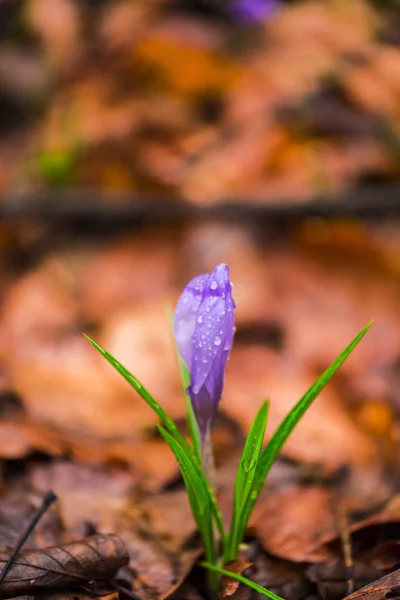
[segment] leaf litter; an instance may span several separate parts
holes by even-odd
[[[233,568],[288,599],[383,598],[398,594],[399,538],[398,492],[399,388],[399,231],[397,223],[379,225],[313,219],[282,228],[251,222],[180,222],[100,235],[68,236],[68,226],[28,222],[1,226],[0,401],[0,550],[4,560],[11,553],[44,493],[53,488],[60,500],[43,517],[17,557],[36,561],[33,571],[75,544],[84,552],[100,534],[111,546],[101,557],[110,565],[125,544],[131,562],[120,571],[118,583],[142,600],[204,598],[204,573],[198,568],[199,544],[173,457],[156,433],[154,416],[128,386],[94,355],[81,333],[92,334],[135,373],[182,426],[185,409],[164,311],[193,273],[207,272],[221,260],[231,265],[237,303],[238,331],[215,435],[219,490],[224,519],[229,521],[233,480],[243,439],[260,402],[271,395],[268,437],[282,416],[340,350],[350,334],[375,317],[371,335],[344,366],[289,441],[268,480],[249,527],[241,558]],[[337,192],[370,180],[398,181],[398,51],[392,24],[397,22],[394,8],[385,13],[365,1],[322,3],[312,0],[286,3],[249,35],[232,22],[211,11],[206,19],[165,0],[148,3],[106,2],[98,8],[66,0],[30,0],[25,3],[1,3],[0,10],[13,11],[14,26],[8,30],[0,13],[0,109],[0,133],[0,192],[48,190],[58,208],[66,201],[53,190],[66,185],[125,192],[178,194],[177,204],[215,205],[225,198],[245,196],[255,203],[288,202],[316,196],[329,203]],[[71,590],[67,579],[57,591],[14,588],[14,593],[56,600],[118,597],[107,581],[104,589],[89,582],[99,562],[80,563],[86,586]],[[249,589],[229,581],[221,597],[254,598]],[[349,595],[349,583],[365,589]],[[195,2],[201,15],[206,3]]]
[[[126,546],[131,562],[120,571],[120,582],[140,598],[147,599],[203,595],[202,576],[195,565],[201,554],[189,508],[174,462],[153,429],[151,416],[136,418],[145,412],[139,401],[99,364],[92,364],[92,381],[109,381],[118,425],[106,423],[108,408],[92,412],[91,389],[80,383],[82,395],[88,389],[85,420],[81,418],[81,407],[72,401],[77,389],[75,369],[51,357],[57,346],[68,360],[79,339],[80,313],[67,307],[76,306],[82,277],[65,250],[52,250],[37,267],[30,268],[3,292],[2,331],[7,350],[2,368],[13,365],[7,393],[2,396],[1,427],[9,434],[2,437],[0,454],[3,458],[3,512],[12,509],[21,523],[22,498],[54,489],[59,499],[36,529],[45,531],[38,544],[30,541],[23,550],[57,548],[95,534],[117,534]],[[243,573],[285,598],[344,597],[348,588],[338,507],[343,507],[351,543],[355,587],[363,586],[397,567],[398,543],[396,508],[382,509],[395,495],[396,396],[384,394],[389,386],[380,387],[382,396],[363,395],[359,383],[365,372],[365,359],[375,366],[367,348],[364,360],[354,362],[324,393],[287,446],[270,475],[248,529],[249,565]],[[248,274],[263,272],[268,279],[256,278],[250,286],[256,299],[269,285],[269,306],[260,304],[258,322],[262,327],[275,319],[284,335],[279,346],[267,326],[265,337],[255,335],[244,308],[238,314],[238,341],[230,362],[221,417],[216,426],[219,493],[224,519],[230,519],[232,488],[243,435],[254,416],[253,405],[270,392],[272,426],[307,386],[325,360],[309,349],[302,355],[291,340],[292,318],[280,309],[272,294],[279,293],[291,312],[292,293],[278,286],[273,270],[285,264],[270,243],[263,249],[233,227],[224,226],[224,244],[216,243],[207,260],[213,261],[218,253],[238,252],[234,243],[241,243],[246,267],[238,267],[237,284],[239,294]],[[336,278],[331,280],[332,292],[339,294],[350,270],[360,268],[361,252],[368,240],[367,233],[336,224],[326,231],[325,240],[310,238],[310,230],[297,229],[296,237],[288,236],[284,252],[296,256],[299,239],[307,257],[302,264],[332,276],[331,247],[347,248],[348,261],[344,272],[338,263]],[[387,306],[396,307],[395,275],[380,247],[368,241],[370,258],[375,260],[375,275],[370,273],[368,287],[385,285]],[[218,234],[219,226],[200,226],[193,237],[193,227],[173,246],[177,263],[180,251],[190,256],[202,239],[208,240]],[[128,314],[152,314],[155,309],[143,306],[144,296],[133,300],[128,290],[115,296],[113,323]],[[151,330],[154,317],[142,318],[140,340],[134,326],[124,332],[124,351],[134,371],[135,349]],[[141,379],[160,386],[155,341],[137,351],[149,354],[143,363]],[[317,277],[314,289],[320,301],[320,310],[335,320],[332,304]],[[37,282],[46,310],[39,308],[37,322],[28,285]],[[372,311],[381,311],[381,327],[392,322],[392,308],[386,313],[377,294],[370,299]],[[60,294],[54,294],[54,264],[59,264],[73,286],[59,286]],[[91,327],[100,331],[110,331],[108,313],[100,311]],[[135,259],[135,243],[123,244],[118,236],[108,245],[112,254],[114,244]],[[175,413],[182,424],[185,404],[179,400],[179,379],[176,371]],[[389,374],[396,366],[395,342],[383,356]],[[250,597],[247,589],[235,584],[230,597]],[[57,405],[68,402],[69,419],[59,419]],[[356,310],[361,298],[355,286],[347,288]],[[59,394],[51,392],[53,407],[44,399],[60,382],[64,382]],[[107,252],[96,242],[88,255]],[[3,541],[3,548],[13,548],[16,535]],[[131,420],[124,412],[128,402],[136,417]],[[25,330],[17,315],[31,319]],[[28,293],[15,295],[13,290],[23,285]],[[396,331],[387,326],[388,335],[395,339]],[[389,341],[378,335],[375,345]],[[136,235],[138,257],[142,241]],[[239,260],[232,255],[233,272]],[[393,407],[383,414],[379,407]],[[240,335],[241,326],[250,333]],[[35,352],[37,344],[46,351]],[[381,426],[373,415],[380,415]],[[11,527],[7,519],[5,532]],[[169,282],[165,294],[170,294]]]

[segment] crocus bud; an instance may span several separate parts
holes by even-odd
[[[258,23],[263,21],[268,18],[279,5],[279,0],[233,0],[230,11],[235,18],[246,23]]]
[[[187,391],[190,397],[203,441],[210,426],[222,394],[226,364],[232,346],[234,333],[234,311],[236,307],[232,295],[232,285],[229,278],[229,267],[221,263],[211,273],[197,276],[188,283],[178,301],[174,316],[174,331],[178,350],[190,374],[190,385]]]

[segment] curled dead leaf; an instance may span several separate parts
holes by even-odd
[[[113,534],[106,535],[95,535],[77,542],[42,549],[21,551],[8,572],[1,586],[0,597],[5,598],[35,591],[61,588],[84,583],[93,580],[107,580],[115,576],[119,569],[128,563],[129,557],[125,545],[119,537]],[[6,563],[10,552],[1,551],[0,556],[0,566]]]

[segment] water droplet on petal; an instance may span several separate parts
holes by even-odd
[[[216,336],[214,339],[214,344],[215,346],[219,346],[221,344],[222,340],[220,336]]]
[[[198,323],[202,323],[203,322],[203,318],[202,315],[198,315],[197,320]]]
[[[207,359],[208,358],[204,357],[203,356],[202,361],[205,365],[207,363]]]
[[[210,287],[212,290],[216,290],[218,286],[217,282],[216,281],[212,281],[210,285]]]

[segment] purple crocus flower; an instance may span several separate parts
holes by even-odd
[[[233,2],[230,11],[234,17],[248,23],[257,23],[264,20],[270,16],[270,15],[279,4],[279,0],[233,0]]]
[[[210,426],[222,394],[226,364],[232,346],[234,333],[234,311],[236,307],[232,295],[232,285],[229,278],[229,269],[227,265],[221,264],[210,273],[197,276],[188,283],[178,301],[174,316],[174,331],[178,350],[190,374],[190,385],[187,391],[190,397],[203,441]]]

